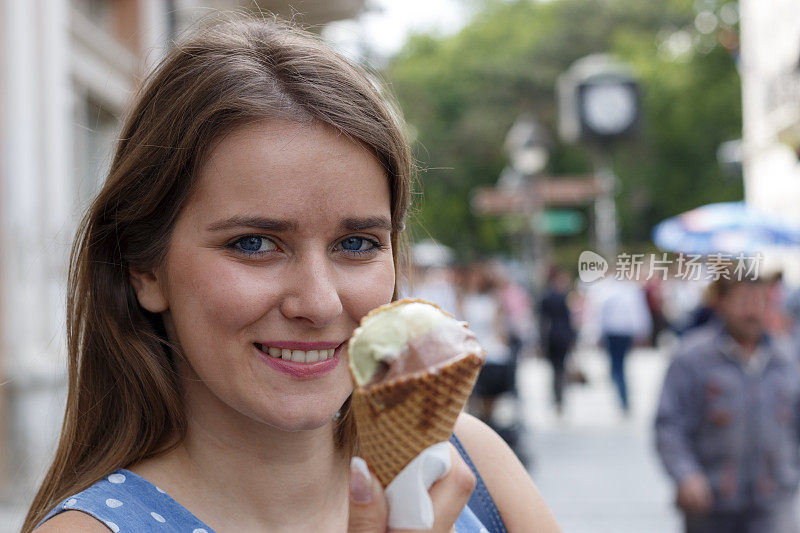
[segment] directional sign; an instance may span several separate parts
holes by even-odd
[[[545,205],[578,205],[588,203],[594,200],[602,190],[601,185],[599,180],[593,177],[584,177],[562,178],[539,181],[536,187],[536,193]]]
[[[472,209],[477,213],[483,215],[495,215],[517,213],[523,213],[529,210],[527,194],[502,189],[490,188],[479,188],[474,191],[471,201]]]
[[[584,228],[584,217],[581,212],[572,210],[546,210],[535,217],[534,222],[539,232],[543,234],[556,235],[573,235],[581,232]]]
[[[477,188],[473,194],[471,204],[474,211],[482,215],[496,215],[516,213],[532,213],[537,205],[542,206],[577,206],[592,202],[602,191],[600,181],[593,176],[587,177],[564,177],[552,179],[539,178],[534,185],[514,190],[498,188]]]

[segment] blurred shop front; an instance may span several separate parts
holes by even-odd
[[[292,2],[272,0],[0,0],[0,483],[0,533],[14,530],[52,456],[61,425],[66,394],[65,303],[68,252],[81,214],[99,188],[111,161],[113,144],[130,97],[145,73],[161,59],[173,37],[211,10],[249,9],[280,14],[320,29],[327,22],[354,17],[364,10],[366,0],[296,0]]]
[[[796,0],[741,0],[739,4],[741,23],[741,58],[740,69],[743,87],[743,151],[742,156],[746,202],[761,210],[773,213],[794,221],[800,221],[800,18],[800,2]],[[765,250],[765,270],[783,270],[787,280],[794,284],[800,284],[800,251]]]

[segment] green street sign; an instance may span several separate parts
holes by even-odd
[[[584,216],[581,212],[572,210],[546,210],[535,217],[534,222],[538,231],[543,234],[552,235],[573,235],[581,232],[584,228],[585,223]]]

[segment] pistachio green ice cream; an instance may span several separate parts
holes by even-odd
[[[411,301],[389,307],[365,319],[355,331],[349,345],[350,366],[357,384],[363,386],[378,379],[387,380],[406,374],[425,370],[468,353],[482,352],[473,333],[467,328],[465,323],[457,320],[431,304],[419,301]]]

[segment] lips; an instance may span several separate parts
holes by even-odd
[[[343,342],[334,349],[330,348],[315,351],[332,352],[332,355],[321,360],[300,362],[293,360],[294,351],[307,352],[312,352],[315,350],[291,350],[292,356],[288,359],[284,359],[283,357],[271,356],[268,351],[263,351],[262,347],[270,348],[262,344],[254,343],[254,347],[262,361],[271,367],[281,372],[297,378],[312,378],[322,376],[329,373],[338,365],[341,355],[342,350],[346,343]],[[285,349],[290,350],[287,348],[281,348],[282,352]],[[299,353],[298,358],[304,355]]]

